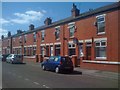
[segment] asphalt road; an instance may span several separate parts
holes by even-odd
[[[87,75],[83,75],[82,72],[78,72],[76,71],[71,74],[57,74],[53,72],[49,71],[43,71],[40,67],[39,65],[33,65],[28,63],[24,64],[11,64],[4,62],[2,64],[2,87],[5,88],[118,88],[118,81],[113,79],[104,78],[100,77],[94,77]]]

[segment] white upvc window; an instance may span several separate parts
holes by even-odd
[[[68,24],[69,32],[69,37],[74,37],[75,27],[75,23],[73,22],[74,23],[70,23]]]
[[[105,15],[107,14],[103,14],[103,15],[96,16],[97,24],[97,34],[105,34]]]
[[[44,58],[45,53],[45,49],[44,46],[41,46],[41,53]]]
[[[19,39],[19,43],[22,43],[22,36],[20,36]]]
[[[96,59],[106,59],[106,48],[107,46],[106,41],[97,41],[95,42],[96,44],[95,48],[97,49],[95,49],[96,53]]]
[[[41,38],[42,42],[44,42],[45,34],[45,30],[44,30],[42,31],[41,32]]]
[[[36,33],[34,31],[33,36],[33,41],[36,42]]]
[[[58,40],[60,39],[60,25],[59,27],[55,27],[55,39]]]
[[[68,51],[69,56],[76,55],[75,46],[76,48],[75,44],[71,43],[69,43],[68,45],[69,53]]]

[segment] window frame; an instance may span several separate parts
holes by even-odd
[[[45,30],[42,30],[41,33],[41,42],[44,42],[45,38]]]
[[[68,25],[69,33],[69,37],[72,38],[74,37],[75,29],[75,22],[70,23]],[[74,30],[73,31],[73,29],[74,29]],[[73,32],[71,32],[71,31],[72,31]],[[71,34],[72,33],[72,36]]]
[[[105,19],[106,14],[104,14],[96,16],[97,28],[97,33],[98,35],[105,34],[105,23],[106,19],[105,21],[106,17]],[[104,23],[104,31],[102,32],[100,32],[100,27],[99,26],[101,25],[98,25],[102,23]],[[104,19],[103,21],[99,21],[97,20],[101,18],[105,18]]]
[[[56,40],[60,40],[60,26],[56,26],[58,27],[55,27],[55,38]],[[58,35],[58,36],[57,37],[57,35]]]
[[[56,57],[57,55],[56,51],[59,50],[60,50],[59,53],[60,56],[61,52],[61,45],[59,44],[57,45],[55,45],[55,53]]]
[[[35,31],[33,34],[33,42],[36,42],[36,38],[37,38]]]
[[[71,55],[70,54],[70,50],[75,50],[75,54],[72,55],[76,55],[76,44],[72,43],[68,43],[68,55],[73,56]]]
[[[96,48],[98,47],[99,48],[105,48],[106,50],[107,46],[107,41],[106,40],[102,40],[100,41],[96,41],[95,44],[95,51],[96,53]],[[97,59],[106,60],[107,59],[107,55],[104,57],[98,57],[95,55],[96,60]],[[105,45],[102,45],[102,42],[105,42]],[[96,45],[96,43],[99,43],[99,45],[97,46]],[[105,52],[106,54],[106,51]]]
[[[24,43],[28,42],[27,41],[27,35],[24,35]]]

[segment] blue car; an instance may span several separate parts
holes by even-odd
[[[43,70],[48,70],[55,71],[57,73],[61,73],[62,71],[66,71],[73,72],[74,67],[73,66],[72,60],[68,57],[60,56],[51,56],[50,58],[46,60],[41,63],[41,66]]]

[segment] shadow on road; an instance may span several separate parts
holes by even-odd
[[[72,75],[82,75],[82,72],[74,70],[72,73],[68,72],[64,72],[61,74],[66,74],[69,75],[67,74]]]
[[[13,65],[17,65],[15,64],[19,65],[23,65],[27,63],[13,63]]]

